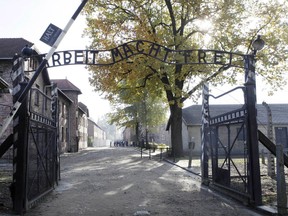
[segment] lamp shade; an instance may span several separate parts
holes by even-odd
[[[260,38],[262,37],[259,35],[258,35],[256,40],[252,43],[252,45],[255,51],[259,51],[259,50],[263,49],[263,48],[265,44],[264,40]]]
[[[28,57],[30,57],[33,53],[33,49],[31,49],[27,44],[21,51],[23,56]]]

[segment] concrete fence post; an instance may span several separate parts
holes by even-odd
[[[285,179],[284,166],[283,147],[281,144],[277,144],[276,146],[276,150],[277,168],[277,202],[278,214],[281,215],[287,215],[287,205],[286,186]]]

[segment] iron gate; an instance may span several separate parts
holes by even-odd
[[[55,115],[53,119],[53,113],[51,110],[53,100],[48,96],[44,94],[38,89],[32,88],[30,92],[29,109],[30,116],[29,121],[27,161],[27,197],[28,205],[33,204],[33,201],[53,188],[54,184],[57,180],[57,152],[56,131],[56,126]]]
[[[229,193],[229,195],[253,205],[258,206],[262,204],[261,184],[259,158],[258,135],[257,121],[256,98],[255,67],[255,60],[253,55],[244,57],[245,69],[245,81],[244,86],[237,87],[223,94],[216,97],[209,94],[209,88],[205,84],[203,89],[202,124],[202,157],[201,161],[202,167],[202,183],[212,182],[211,186],[215,186],[224,192]],[[212,116],[209,107],[209,95],[216,99],[238,89],[242,89],[244,96],[244,103],[241,107],[219,115]],[[209,170],[209,156],[212,169]]]
[[[257,205],[261,204],[261,188],[260,175],[259,162],[259,153],[252,153],[251,148],[252,143],[249,139],[249,136],[255,136],[257,139],[257,133],[252,135],[248,122],[248,112],[247,104],[231,106],[232,110],[215,115],[210,105],[209,108],[206,127],[204,129],[206,143],[207,160],[208,164],[206,170],[206,175],[210,182],[212,187],[230,195],[235,198],[250,204]],[[259,181],[252,179],[255,175],[259,177]],[[255,194],[255,190],[257,191],[259,188],[260,194]],[[255,184],[258,185],[256,188]],[[209,170],[209,165],[211,166]],[[244,86],[243,89],[245,91]]]
[[[14,144],[14,154],[13,183],[12,189],[14,192],[13,207],[16,212],[21,214],[30,208],[42,197],[53,189],[58,180],[59,160],[57,141],[57,134],[56,125],[57,121],[56,117],[57,115],[55,107],[57,104],[57,97],[47,94],[48,90],[45,94],[37,88],[32,88],[29,95],[19,110],[18,114],[15,119],[14,133],[16,138]]]
[[[247,111],[244,105],[243,107],[229,112],[227,113],[216,116],[210,118],[210,145],[212,169],[212,177],[213,185],[231,192],[236,192],[229,194],[236,196],[241,199],[250,200],[248,183],[249,179],[248,166],[248,149],[246,139],[246,127],[247,119],[246,121]]]

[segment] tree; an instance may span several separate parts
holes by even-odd
[[[120,92],[110,97],[110,101],[113,105],[115,112],[108,114],[110,124],[115,124],[121,127],[135,128],[136,140],[138,146],[140,139],[140,133],[144,134],[147,144],[148,142],[148,134],[151,129],[164,123],[166,119],[166,114],[167,106],[165,106],[162,95],[157,95],[152,96],[144,89],[128,89],[122,88]],[[140,132],[140,126],[143,129]]]
[[[274,90],[287,82],[282,78],[283,74],[287,69],[285,53],[287,52],[288,30],[286,15],[288,6],[286,1],[282,0],[268,1],[245,0],[241,1],[225,0],[216,1],[210,0],[193,0],[189,1],[183,0],[123,0],[90,0],[84,12],[87,18],[87,25],[86,33],[91,37],[91,49],[110,49],[126,42],[137,39],[152,41],[174,50],[201,49],[206,48],[234,52],[250,53],[251,49],[251,43],[260,33],[267,44],[266,49],[258,53],[257,72]],[[98,67],[88,67],[92,71],[91,78],[91,84],[99,91],[106,92],[108,99],[119,90],[119,83],[124,80],[130,88],[140,88],[138,80],[143,82],[141,86],[153,92],[158,92],[164,89],[170,110],[171,140],[176,156],[180,156],[183,152],[182,137],[182,110],[183,102],[188,98],[197,96],[197,92],[203,82],[208,80],[214,84],[231,83],[237,82],[237,75],[244,72],[237,68],[220,68],[210,65],[169,65],[146,56],[133,56],[126,62],[122,62],[103,69]],[[149,82],[153,88],[146,88]]]
[[[106,134],[106,139],[111,140],[116,140],[117,138],[116,133],[117,129],[115,125],[109,124],[108,120],[107,122],[107,117],[105,116],[101,116],[97,121],[97,123]]]

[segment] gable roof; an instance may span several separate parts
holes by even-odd
[[[17,53],[17,54],[21,54],[22,49],[27,45],[29,46],[27,47],[32,47],[33,45],[34,44],[22,38],[0,38],[0,59],[13,59],[14,55]]]
[[[273,124],[288,124],[288,104],[268,104],[269,108],[270,107],[272,115],[272,118]],[[266,124],[268,123],[267,118],[267,111],[265,107],[261,104],[260,103],[257,107],[258,123],[262,124]]]
[[[68,97],[65,93],[58,88],[57,89],[58,94],[63,96],[63,98],[65,98],[69,103],[73,103],[73,100]]]
[[[182,115],[183,119],[187,125],[201,125],[201,117],[202,105],[192,105],[182,110]],[[288,104],[268,104],[271,110],[272,114],[272,118],[273,124],[288,124]],[[223,105],[218,104],[220,105],[209,105],[210,116],[212,117],[220,115],[230,111],[232,111],[240,108],[244,105],[231,104]],[[267,112],[266,108],[261,104],[257,104],[256,106],[257,110],[257,120],[258,124],[266,124],[268,123]]]
[[[78,106],[81,111],[82,109],[83,114],[84,112],[89,118],[89,112],[88,108],[84,103],[80,102],[78,102]]]
[[[95,126],[103,131],[103,129],[92,119],[94,118],[88,117],[88,124],[91,124]]]
[[[58,88],[62,91],[74,91],[78,93],[78,94],[82,94],[81,90],[68,80],[66,79],[52,79],[51,82],[56,83]]]

